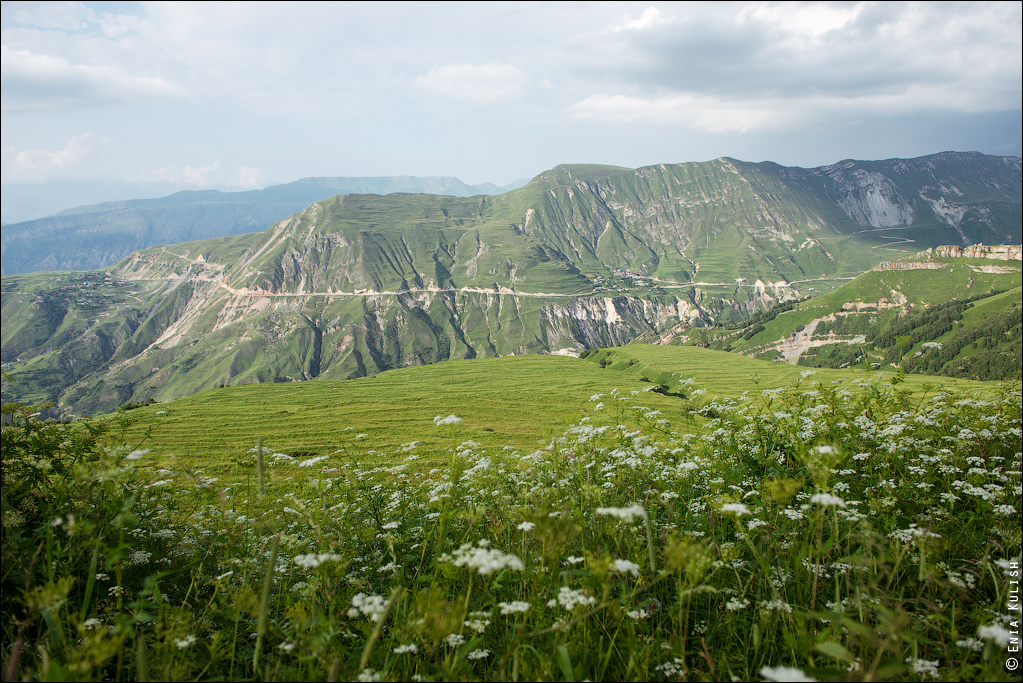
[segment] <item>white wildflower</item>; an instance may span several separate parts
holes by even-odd
[[[817,680],[804,673],[801,669],[783,666],[775,667],[763,666],[759,672],[762,677],[768,681],[789,682],[794,683],[813,682]]]
[[[624,574],[630,574],[638,578],[640,571],[639,565],[628,560],[616,559],[611,566],[612,570]]]
[[[486,576],[506,568],[516,571],[521,571],[525,568],[522,560],[515,555],[493,548],[489,548],[489,541],[480,540],[475,548],[472,544],[464,544],[453,552],[453,556],[445,556],[440,559],[448,561],[458,567],[466,567],[478,569],[479,574]]]
[[[554,607],[560,604],[566,611],[571,611],[578,606],[588,606],[596,603],[596,599],[588,595],[584,589],[573,590],[565,586],[561,587],[557,598],[548,601],[547,606]]]
[[[461,634],[453,633],[447,636],[444,640],[449,647],[457,647],[461,645],[465,642],[465,638]]]
[[[824,507],[836,507],[845,508],[847,503],[841,498],[832,494],[824,493],[816,493],[810,499],[810,503],[812,504],[816,503]]]
[[[374,622],[379,621],[382,616],[386,606],[386,599],[380,595],[359,593],[352,597],[352,603],[353,607],[348,610],[347,615],[350,618],[357,618],[360,613],[368,617]]]
[[[418,645],[414,643],[406,645],[401,645],[393,649],[392,652],[396,654],[413,654],[418,652]]]
[[[452,414],[446,417],[436,416],[433,420],[435,425],[438,426],[449,425],[453,425],[461,422],[463,419],[458,417]]]
[[[750,604],[749,600],[735,598],[731,598],[725,605],[726,610],[731,611],[736,611],[748,608]]]
[[[934,678],[939,677],[938,668],[940,662],[936,660],[932,661],[920,659],[907,658],[905,661],[911,664],[914,672],[920,674],[927,674]]]
[[[599,507],[594,512],[599,515],[604,515],[617,517],[628,523],[632,522],[637,518],[645,519],[647,516],[646,512],[642,506],[637,503],[627,508]]]
[[[476,649],[466,655],[467,659],[472,660],[477,660],[486,658],[490,656],[491,652],[486,649]]]
[[[1003,648],[1007,647],[1013,637],[1012,633],[999,624],[992,624],[979,627],[977,633],[980,638],[988,640],[994,640],[999,646]]]
[[[327,562],[334,562],[342,560],[339,555],[331,553],[318,554],[298,555],[293,558],[296,565],[309,569],[315,568]]]
[[[739,517],[752,515],[752,513],[746,505],[741,503],[726,503],[721,505],[720,511],[727,514],[733,514]]]
[[[184,649],[189,647],[196,642],[196,637],[190,634],[180,639],[175,639],[175,645],[180,649]]]
[[[522,601],[513,601],[509,603],[503,602],[498,603],[498,606],[502,615],[508,615],[518,613],[523,613],[529,610],[530,606],[530,603]]]
[[[526,532],[533,530],[535,528],[535,524],[531,522],[525,521],[517,525],[517,529]]]

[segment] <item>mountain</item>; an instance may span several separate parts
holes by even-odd
[[[19,401],[50,399],[73,414],[106,411],[127,401],[163,400],[226,384],[368,376],[387,369],[453,359],[544,353],[572,353],[639,340],[668,340],[712,324],[742,321],[781,302],[827,293],[873,267],[937,245],[1001,237],[998,241],[1020,243],[1020,159],[948,153],[910,160],[845,162],[816,170],[727,160],[631,168],[589,165],[559,165],[516,190],[495,196],[460,197],[422,194],[341,195],[316,202],[265,231],[144,249],[99,273],[42,273],[3,277],[3,356],[18,382],[4,389]]]
[[[395,192],[439,194],[466,197],[475,195],[498,194],[524,185],[526,180],[518,181],[502,188],[491,183],[468,185],[454,177],[431,177],[396,176],[392,177],[362,177],[308,178],[259,190],[236,192],[186,190],[156,199],[136,199],[76,207],[45,218],[4,225],[0,240],[1,266],[3,275],[48,270],[91,270],[113,264],[134,251],[158,244],[174,244],[187,241],[260,231],[315,202],[341,193],[384,194]]]
[[[732,351],[763,360],[785,361],[809,367],[841,368],[868,364],[878,368],[982,380],[1020,379],[1023,356],[1021,349],[1021,292],[1023,288],[1023,247],[975,245],[965,248],[951,246],[930,249],[899,261],[884,262],[834,291],[813,299],[791,301],[755,314],[747,324],[700,329],[657,340],[661,343],[679,343]]]

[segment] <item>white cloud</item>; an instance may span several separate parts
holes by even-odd
[[[266,183],[264,171],[266,169],[252,167],[240,166],[237,170],[236,176],[231,183],[232,186],[248,189],[258,189],[264,187]]]
[[[731,102],[711,97],[688,94],[648,99],[633,96],[597,94],[571,105],[570,110],[574,117],[599,120],[645,123],[685,124],[710,132],[735,132],[744,133],[751,130],[782,125],[790,120],[790,116],[754,102]]]
[[[206,187],[213,185],[215,181],[209,177],[219,170],[221,164],[217,161],[208,166],[186,166],[179,171],[170,167],[159,168],[142,174],[139,180],[146,181],[165,182]]]
[[[624,31],[640,31],[652,28],[666,22],[659,9],[655,7],[648,7],[638,19],[632,19],[631,16],[611,25],[608,30],[612,33]]]
[[[122,73],[118,67],[111,64],[99,65],[72,63],[61,57],[49,54],[39,54],[26,50],[14,50],[3,44],[0,48],[0,73],[3,79],[2,108],[10,109],[58,108],[116,104],[155,98],[188,98],[188,92],[158,76],[130,76]]]
[[[29,149],[19,150],[13,147],[4,148],[5,180],[44,181],[56,176],[61,176],[86,163],[98,158],[99,148],[91,143],[91,134],[87,132],[80,135],[70,138],[62,149],[52,151]],[[100,145],[104,146],[110,141],[107,137]]]
[[[431,94],[486,103],[517,97],[524,92],[529,79],[524,72],[513,65],[492,62],[479,65],[461,64],[449,64],[431,69],[428,73],[416,77],[411,83],[415,86]]]

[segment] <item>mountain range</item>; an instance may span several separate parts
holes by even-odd
[[[111,265],[136,250],[159,244],[168,244],[259,231],[319,200],[339,194],[386,194],[396,192],[466,196],[499,194],[523,186],[527,180],[519,180],[501,188],[491,183],[469,185],[454,177],[393,176],[389,177],[312,177],[259,190],[224,192],[217,190],[185,190],[160,198],[107,202],[64,210],[52,216],[5,225],[0,240],[0,267],[3,275],[48,270],[91,270]]]
[[[915,159],[839,163],[810,170],[724,158],[704,163],[663,164],[635,169],[593,165],[559,165],[517,189],[497,195],[343,194],[317,201],[264,231],[143,249],[96,273],[47,272],[3,277],[3,358],[18,381],[4,390],[19,401],[53,400],[67,413],[104,412],[123,403],[163,400],[226,384],[369,376],[386,369],[450,359],[580,351],[638,340],[676,339],[687,330],[746,320],[780,302],[828,293],[873,267],[938,246],[1021,242],[1021,159],[949,152]]]

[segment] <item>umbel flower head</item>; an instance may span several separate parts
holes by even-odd
[[[480,575],[489,575],[506,568],[516,571],[521,571],[525,568],[522,560],[516,556],[488,546],[490,541],[482,540],[475,547],[472,543],[462,545],[450,555],[446,554],[441,557],[441,561],[450,562],[458,567],[468,567],[477,569]]]

